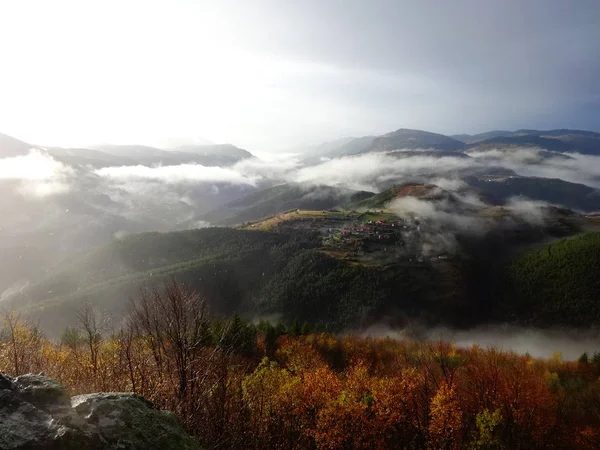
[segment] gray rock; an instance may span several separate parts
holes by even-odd
[[[58,426],[54,425],[51,416],[19,398],[16,394],[9,390],[5,389],[0,390],[0,449],[34,449],[39,442],[51,440],[53,434],[58,431]]]
[[[22,399],[45,412],[52,414],[68,414],[71,410],[71,401],[65,389],[54,379],[39,375],[28,374],[17,377],[14,381],[13,386],[13,391]]]
[[[200,449],[199,444],[186,433],[174,415],[157,409],[153,404],[142,397],[131,393],[104,393],[84,395],[71,398],[57,381],[42,375],[24,375],[14,379],[0,374],[0,450],[77,450],[81,449],[98,450],[102,449],[153,450],[186,449],[193,450]]]
[[[182,425],[172,413],[157,409],[151,402],[140,396],[132,393],[97,393],[73,397],[71,401],[73,407],[87,422],[96,426],[101,436],[108,442],[113,443],[110,448],[131,450],[135,449],[180,450],[195,450],[200,448],[197,442],[184,432]]]

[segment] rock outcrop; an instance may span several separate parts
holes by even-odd
[[[101,393],[82,395],[70,398],[63,387],[55,380],[41,375],[25,375],[13,378],[0,374],[0,450],[78,450],[83,449],[98,450],[102,449],[145,450],[159,449],[164,450],[178,449],[189,450],[200,450],[199,444],[187,434],[175,416],[171,413],[157,409],[152,403],[140,396],[132,393]]]

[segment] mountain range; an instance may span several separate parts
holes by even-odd
[[[31,150],[37,150],[46,154],[65,164],[88,166],[94,168],[125,165],[155,165],[188,164],[192,163],[210,166],[226,166],[254,156],[249,152],[230,144],[213,145],[185,145],[169,150],[140,145],[102,145],[95,148],[67,148],[32,145],[0,133],[0,158],[4,158],[27,155]]]

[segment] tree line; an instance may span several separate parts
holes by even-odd
[[[338,336],[315,331],[297,322],[287,325],[262,322],[253,325],[236,316],[229,318],[212,318],[202,295],[171,279],[162,289],[143,290],[130,304],[127,317],[117,328],[90,305],[78,311],[78,323],[64,332],[61,339],[54,341],[45,338],[35,325],[14,313],[4,312],[0,344],[0,370],[13,375],[42,371],[62,382],[72,395],[97,391],[134,391],[153,401],[158,407],[175,412],[206,448],[344,449],[383,448],[416,449],[591,449],[600,447],[600,354],[582,356],[579,361],[563,361],[559,355],[546,361],[495,349],[470,348],[462,350],[447,342],[423,342]]]

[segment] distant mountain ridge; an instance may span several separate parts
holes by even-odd
[[[181,146],[173,150],[164,150],[159,148],[141,145],[103,145],[96,148],[74,148],[48,147],[30,144],[0,133],[0,158],[4,158],[27,155],[30,150],[37,150],[47,154],[59,161],[66,164],[90,166],[94,168],[128,165],[153,165],[160,164],[164,165],[197,164],[208,166],[227,166],[232,165],[244,159],[254,158],[253,154],[231,144],[189,145]]]
[[[600,133],[585,130],[563,129],[546,130],[520,129],[515,131],[497,130],[471,135],[467,134],[446,135],[419,130],[409,129],[398,129],[398,130],[377,136],[365,136],[357,138],[345,138],[335,141],[325,143],[310,150],[304,159],[306,164],[316,164],[326,159],[360,155],[369,153],[386,152],[397,150],[427,150],[431,152],[452,152],[457,155],[468,150],[482,150],[494,148],[527,147],[538,147],[548,151],[564,153],[580,153],[592,155],[600,155]]]
[[[466,145],[462,142],[441,134],[433,133],[419,130],[407,129],[398,129],[398,130],[388,133],[376,138],[368,149],[360,153],[375,152],[382,152],[400,149],[429,149],[451,151],[463,150]]]
[[[180,146],[173,150],[165,150],[153,147],[138,145],[122,145],[102,146],[98,149],[117,157],[124,157],[135,162],[136,164],[149,165],[156,164],[173,165],[194,163],[209,166],[225,166],[234,164],[244,159],[255,157],[249,152],[239,148],[231,144],[224,144],[220,145],[192,145]]]
[[[348,140],[349,139],[340,140],[340,147],[335,147],[335,141],[332,143],[326,143],[322,146],[317,146],[310,154],[306,161],[313,163],[318,163],[322,157],[328,159],[349,156],[353,156],[371,153],[387,152],[397,150],[424,150],[457,152],[466,148],[466,144],[463,142],[444,135],[420,130],[408,129],[399,129],[379,136],[365,136]],[[316,149],[323,148],[323,153],[317,154]]]
[[[0,158],[4,158],[25,155],[33,146],[10,136],[0,133]]]
[[[347,137],[324,143],[313,147],[304,154],[304,164],[315,164],[327,159],[398,150],[422,150],[452,152],[458,154],[466,150],[479,149],[521,147],[538,147],[549,151],[565,153],[580,153],[592,155],[600,155],[600,133],[591,131],[572,129],[559,129],[545,130],[521,129],[513,131],[503,130],[494,130],[473,135],[465,134],[446,135],[420,130],[402,128],[379,136]],[[33,148],[46,151],[54,157],[65,163],[88,164],[97,167],[104,167],[108,165],[157,164],[166,164],[171,165],[191,163],[219,166],[231,165],[254,156],[251,152],[231,144],[195,144],[181,145],[170,150],[142,145],[103,145],[93,149],[89,148],[74,149],[33,145],[7,135],[0,134],[0,158],[23,155]]]
[[[235,157],[241,159],[254,157],[249,151],[237,147],[232,144],[226,144],[193,145],[185,145],[177,147],[173,150],[187,153],[191,153],[208,156],[209,155],[219,155],[226,154],[231,157]]]
[[[600,138],[600,133],[589,131],[573,129],[557,129],[542,131],[543,130],[525,129],[520,129],[515,131],[499,130],[494,130],[482,133],[472,135],[468,134],[461,134],[451,135],[450,137],[464,142],[470,144],[491,139],[503,137],[515,137],[527,135],[540,136],[557,136],[572,135],[572,134],[595,138]]]
[[[555,152],[578,153],[593,155],[600,155],[600,133],[589,131],[568,129],[540,130],[521,129],[514,131],[494,131],[473,135],[455,135],[454,137],[463,141],[471,149],[481,149],[515,147],[536,147]]]
[[[346,138],[331,142],[325,143],[309,151],[307,156],[305,155],[304,161],[308,164],[316,164],[324,160],[356,155],[368,149],[376,138],[375,136],[364,136],[357,138]]]

